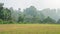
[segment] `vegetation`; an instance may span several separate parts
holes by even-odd
[[[8,24],[4,25],[0,25],[0,34],[60,34],[60,25],[56,24]]]
[[[14,10],[12,7],[10,9],[3,7],[4,4],[3,3],[0,3],[0,24],[40,24],[41,23],[41,24],[56,24],[57,23],[57,24],[60,24],[60,20],[58,20],[57,22],[56,21],[55,19],[48,15],[51,15],[51,13],[50,13],[50,9],[45,9],[40,11],[38,10],[34,6],[31,6],[29,8],[24,9],[23,11],[20,10],[20,8],[18,10]],[[54,9],[52,13],[55,11]],[[46,12],[46,13],[43,12]],[[52,10],[51,10],[52,11]],[[47,14],[46,13],[47,13]],[[48,14],[49,13],[49,14]],[[46,15],[45,14],[46,14]],[[46,16],[47,15],[47,16]]]

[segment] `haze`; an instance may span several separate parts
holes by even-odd
[[[9,7],[13,7],[15,9],[21,8],[22,10],[26,8],[31,6],[32,5],[36,7],[36,8],[40,10],[40,9],[49,8],[60,8],[60,0],[0,0],[0,2],[4,3],[4,7],[11,8]]]

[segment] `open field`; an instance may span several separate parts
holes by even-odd
[[[60,34],[60,24],[0,24],[0,34]]]

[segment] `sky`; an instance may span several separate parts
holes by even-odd
[[[21,10],[25,9],[31,6],[35,6],[38,10],[48,8],[60,8],[60,0],[0,0],[1,3],[4,3],[4,7],[11,8],[9,7],[13,7],[15,9],[21,8]]]

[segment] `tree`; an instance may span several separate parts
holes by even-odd
[[[0,19],[3,19],[3,11],[2,13],[3,5],[5,4],[1,3],[0,4]]]
[[[11,6],[10,10],[11,12],[11,20],[17,22],[18,21],[19,13],[21,13],[17,10],[14,10]]]
[[[43,23],[51,24],[56,23],[56,21],[48,16],[47,18],[43,20]]]
[[[0,18],[3,22],[3,24],[6,23],[8,23],[9,20],[11,20],[11,12],[8,8],[4,8],[3,5],[5,4],[1,3],[0,4]]]
[[[57,24],[60,24],[60,18],[57,22]]]
[[[4,3],[0,3],[0,7],[3,7]]]
[[[38,16],[41,21],[43,21],[45,17],[45,15],[41,12],[43,11],[38,11]]]
[[[24,16],[20,14],[18,18],[18,22],[22,22],[23,23]]]
[[[2,10],[3,14],[3,20],[7,21],[11,19],[11,11],[7,8],[6,8]]]
[[[34,18],[37,18],[38,12],[37,14],[37,10],[34,6],[30,6],[30,7],[25,9],[24,12],[25,17],[24,18],[25,23],[26,21],[29,22],[33,22],[37,19],[34,20]]]
[[[24,12],[26,15],[36,16],[37,14],[37,10],[34,6],[30,6],[30,7],[25,9]]]

